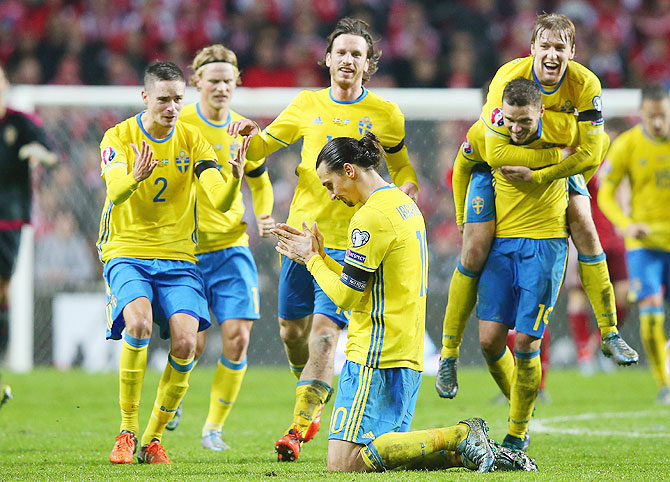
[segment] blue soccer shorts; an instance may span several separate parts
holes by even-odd
[[[414,413],[421,380],[421,372],[408,368],[396,368],[380,369],[372,368],[347,360],[340,374],[330,425],[329,439],[341,440],[366,445],[385,433],[394,432],[408,432]]]
[[[495,238],[489,255],[479,280],[477,314],[480,320],[499,322],[505,324],[508,328],[541,339],[555,305],[565,273],[568,249],[567,238],[545,239],[511,238]]]
[[[110,259],[105,265],[103,273],[107,289],[106,317],[107,321],[107,339],[121,339],[125,324],[122,311],[126,305],[137,298],[144,297],[148,298],[153,307],[153,322],[159,326],[161,339],[170,339],[169,318],[176,313],[186,313],[199,320],[198,332],[207,329],[210,325],[207,301],[204,295],[202,279],[195,264],[187,261],[153,259],[149,260],[123,257]]]
[[[333,303],[316,282],[305,266],[295,262],[286,257],[282,256],[278,292],[278,316],[286,320],[297,320],[312,314],[322,314],[328,317],[341,328],[347,326],[349,313],[344,311]],[[340,250],[325,248],[326,253],[340,264],[344,265],[345,250]]]
[[[649,296],[660,293],[664,290],[666,300],[670,300],[670,252],[657,250],[643,249],[627,250],[626,259],[628,268],[630,288],[630,293],[633,300],[638,301],[642,300]]]
[[[246,246],[235,246],[211,252],[198,254],[198,266],[205,285],[205,294],[211,310],[215,316],[219,325],[229,319],[257,320],[260,316],[257,268],[250,249]]]
[[[496,219],[495,200],[495,194],[493,184],[493,177],[490,167],[486,164],[474,166],[466,197],[466,204],[464,207],[464,222],[469,223],[476,223],[492,221]]]

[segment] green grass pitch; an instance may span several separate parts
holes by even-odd
[[[670,408],[655,403],[655,387],[648,370],[641,368],[622,369],[614,374],[582,378],[574,371],[551,371],[548,380],[549,404],[539,403],[532,423],[530,455],[536,459],[541,472],[478,474],[462,469],[433,472],[391,472],[383,474],[329,474],[326,469],[327,428],[331,404],[324,410],[322,430],[313,441],[305,445],[298,461],[294,463],[277,463],[273,449],[275,441],[289,423],[292,411],[295,381],[287,369],[250,367],[240,395],[225,428],[225,439],[233,448],[223,454],[206,451],[200,447],[200,430],[206,415],[213,368],[200,365],[191,376],[191,386],[185,400],[181,426],[174,432],[166,432],[163,443],[173,462],[172,466],[110,465],[108,458],[119,424],[117,378],[115,374],[89,374],[79,371],[60,372],[50,369],[40,369],[26,375],[4,373],[4,381],[12,386],[15,398],[0,410],[0,480],[62,481],[79,480],[165,480],[188,481],[211,480],[290,480],[312,482],[319,480],[390,480],[415,481],[438,480],[556,480],[633,481],[670,480]],[[507,406],[493,403],[496,387],[488,374],[481,368],[466,368],[459,371],[461,391],[455,400],[440,400],[434,392],[434,377],[424,377],[413,425],[414,430],[453,424],[464,418],[480,415],[489,422],[491,438],[502,440],[507,430]],[[145,379],[140,421],[146,424],[160,373],[149,371]]]

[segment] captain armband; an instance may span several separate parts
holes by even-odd
[[[262,164],[256,168],[250,171],[245,173],[246,176],[254,178],[259,177],[264,173],[268,170],[267,169],[265,163]]]
[[[195,173],[198,178],[199,178],[203,171],[210,168],[217,168],[217,165],[215,161],[203,161],[201,162],[195,166]]]
[[[340,281],[347,286],[362,293],[365,289],[371,273],[356,267],[345,262],[342,273],[340,277]]]
[[[586,121],[590,121],[594,124],[602,123],[603,121],[602,111],[598,110],[587,110],[589,111],[580,112],[578,116],[578,122]]]
[[[393,147],[384,147],[385,152],[392,154],[399,152],[404,146],[404,137],[400,142],[400,143]]]

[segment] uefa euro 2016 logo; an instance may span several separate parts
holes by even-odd
[[[481,196],[476,196],[472,201],[472,207],[476,214],[481,214],[482,211],[484,207],[484,200]]]
[[[359,128],[359,132],[361,135],[365,135],[366,133],[372,129],[372,125],[373,125],[369,117],[367,116],[366,116],[361,119],[360,119],[358,124]]]
[[[178,169],[181,173],[187,172],[190,164],[190,158],[185,151],[180,151],[178,156],[176,158],[176,165]]]

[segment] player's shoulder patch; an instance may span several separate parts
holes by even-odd
[[[502,107],[498,106],[493,109],[491,113],[490,120],[492,126],[501,127],[504,125]]]
[[[114,148],[110,146],[107,147],[102,150],[102,161],[104,165],[107,165],[113,161],[116,156],[116,152]]]
[[[357,228],[352,231],[351,238],[352,244],[354,248],[358,248],[364,246],[370,239],[370,233],[366,231],[363,231]]]
[[[602,111],[602,101],[600,96],[594,96],[592,100],[592,104],[595,110],[598,111]]]
[[[462,148],[463,153],[468,154],[472,154],[473,150],[472,146],[469,142],[469,141],[466,136],[466,138],[462,144],[461,148]]]

